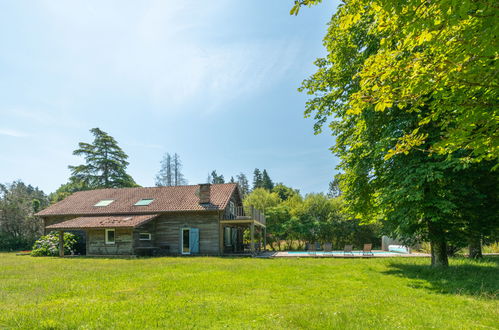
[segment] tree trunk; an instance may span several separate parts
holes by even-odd
[[[429,235],[431,247],[431,264],[433,267],[448,266],[447,242],[446,241],[445,236],[443,231],[439,225],[429,221],[428,223]]]
[[[481,240],[480,235],[471,235],[469,239],[469,258],[476,259],[480,259],[483,257],[482,253]]]

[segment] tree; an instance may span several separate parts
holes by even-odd
[[[79,143],[79,148],[72,153],[75,155],[85,157],[85,164],[70,167],[72,175],[69,182],[80,182],[90,189],[107,188],[133,187],[137,185],[131,176],[126,173],[126,168],[129,164],[126,160],[128,157],[124,151],[119,147],[115,139],[97,127],[90,130],[94,137],[93,143]]]
[[[216,171],[217,170],[213,170],[209,176],[208,175],[208,180],[211,180],[211,183],[214,184],[221,184],[225,183],[225,180],[223,175],[218,175]],[[209,182],[210,184],[210,181]]]
[[[282,200],[285,201],[294,196],[299,195],[299,190],[286,186],[282,183],[278,183],[273,187],[272,192],[273,192],[277,193]]]
[[[249,193],[250,189],[248,180],[245,174],[241,172],[240,174],[236,176],[237,182],[240,188],[242,195],[243,198]]]
[[[233,176],[231,176],[231,178],[229,182],[231,183],[235,183],[235,180]]]
[[[253,175],[253,190],[257,188],[262,188],[263,186],[263,179],[262,174],[258,168],[255,168]]]
[[[269,191],[263,188],[256,188],[249,194],[244,198],[244,203],[245,207],[253,207],[257,209],[265,212],[267,208],[276,206],[282,201],[277,194]]]
[[[339,186],[340,175],[339,174],[334,177],[334,178],[329,184],[328,197],[333,198],[341,196],[342,192],[341,191],[340,184]]]
[[[173,181],[174,185],[176,186],[183,185],[187,184],[187,181],[184,176],[182,172],[182,163],[178,154],[176,153],[175,153],[172,160]]]
[[[156,186],[173,186],[174,181],[172,171],[172,158],[170,154],[166,153],[163,157],[160,163],[160,169],[157,175],[156,176]]]
[[[178,154],[174,153],[173,158],[169,153],[165,153],[161,161],[161,165],[160,170],[156,176],[156,186],[175,186],[184,185],[188,183],[184,176],[182,172],[182,163]]]
[[[320,133],[323,125],[331,120],[329,125],[336,138],[336,144],[331,150],[341,158],[339,166],[343,173],[339,184],[349,211],[364,222],[382,221],[391,232],[408,240],[417,238],[428,239],[432,246],[432,265],[447,265],[447,243],[456,239],[460,230],[460,221],[455,219],[459,211],[458,196],[455,192],[456,181],[453,172],[460,164],[462,150],[458,149],[444,155],[437,153],[434,148],[448,132],[439,122],[430,121],[421,126],[421,122],[434,115],[434,107],[429,104],[412,105],[411,109],[394,102],[382,100],[372,103],[366,102],[361,110],[355,100],[364,86],[361,75],[368,65],[369,59],[379,52],[384,34],[372,27],[379,23],[374,15],[363,15],[362,8],[372,6],[369,2],[363,3],[353,0],[340,7],[330,22],[328,33],[324,40],[328,53],[327,57],[317,60],[318,71],[304,82],[300,90],[306,90],[312,97],[307,103],[305,114],[309,116],[313,114],[316,121],[314,128],[316,133]],[[401,141],[413,133],[421,137],[416,148],[408,148],[401,152],[388,152],[397,149]],[[382,90],[386,85],[379,85]]]
[[[317,107],[316,118],[320,121],[332,110],[328,104],[342,100],[351,114],[360,114],[374,107],[375,111],[384,112],[394,106],[403,111],[413,113],[424,107],[426,111],[421,113],[413,129],[397,137],[397,143],[385,151],[387,158],[416,149],[429,141],[427,135],[421,131],[428,127],[437,127],[441,133],[440,137],[427,146],[426,151],[447,155],[460,156],[463,162],[497,161],[499,154],[499,105],[499,92],[496,39],[499,32],[496,2],[491,0],[476,1],[470,0],[454,1],[450,0],[434,1],[409,0],[403,2],[391,0],[353,0],[345,3],[334,16],[325,42],[330,50],[328,57],[317,62],[324,75],[332,63],[345,62],[345,48],[335,51],[332,46],[341,42],[333,37],[343,37],[350,41],[351,50],[359,53],[362,65],[355,68],[356,74],[352,80],[353,84],[328,93],[329,102]],[[297,15],[300,5],[311,5],[321,1],[313,0],[296,1],[291,13]],[[354,31],[361,28],[366,35],[361,37]],[[347,92],[343,97],[337,97],[341,91]],[[367,44],[366,38],[377,42]],[[352,31],[356,37],[348,37]]]
[[[274,184],[272,180],[270,178],[266,170],[267,169],[264,169],[262,175],[262,187],[270,191],[274,188]]]
[[[33,215],[49,205],[48,197],[39,189],[25,184],[21,181],[16,181],[6,185],[0,184],[0,249],[29,249],[37,237],[43,233],[43,223],[40,218]]]
[[[71,181],[69,182],[61,185],[55,192],[51,193],[50,193],[48,197],[51,203],[56,203],[64,199],[74,193],[78,191],[86,190],[90,189],[90,188],[86,186],[84,182],[80,181]]]

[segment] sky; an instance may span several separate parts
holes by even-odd
[[[67,181],[70,174],[68,166],[82,164],[84,159],[71,155],[80,142],[92,142],[91,128],[98,127],[113,136],[129,157],[128,173],[142,186],[153,186],[164,153],[178,153],[183,163],[183,172],[190,184],[203,183],[213,169],[228,179],[243,171],[251,181],[254,168],[266,169],[273,181],[280,182],[306,193],[327,191],[338,161],[328,150],[335,141],[329,132],[313,135],[313,120],[303,118],[307,94],[296,91],[302,81],[315,71],[314,60],[326,54],[321,41],[326,32],[328,22],[337,5],[334,0],[309,8],[302,8],[298,16],[289,16],[292,0],[130,1],[20,1],[0,0],[0,184],[20,179],[49,193]]]

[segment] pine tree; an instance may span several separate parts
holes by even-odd
[[[211,183],[216,184],[220,184],[225,183],[225,180],[223,175],[218,175],[216,171],[217,170],[213,170],[209,178],[211,177]]]
[[[274,185],[273,181],[270,178],[266,170],[267,169],[264,169],[262,175],[262,187],[270,191],[273,189]]]
[[[182,167],[182,162],[181,164],[180,158],[176,152],[173,157],[172,166],[174,186],[184,185],[188,183],[181,171]]]
[[[248,179],[244,173],[240,173],[240,174],[236,176],[237,182],[240,188],[243,197],[247,195],[249,192],[250,191]]]
[[[85,164],[74,166],[69,166],[71,173],[70,182],[83,182],[89,189],[104,188],[132,187],[137,185],[131,176],[126,173],[126,168],[129,164],[126,160],[128,157],[124,151],[119,147],[115,139],[97,127],[90,130],[95,137],[93,143],[79,143],[79,148],[72,153],[75,155],[85,157]]]
[[[231,175],[230,183],[235,183],[234,177],[232,176]]]
[[[254,172],[253,183],[253,190],[257,188],[262,188],[263,186],[262,174],[258,168],[255,168]]]
[[[173,184],[173,180],[172,169],[171,165],[172,161],[171,155],[168,153],[166,153],[161,161],[160,166],[160,170],[156,176],[156,186],[172,186]]]

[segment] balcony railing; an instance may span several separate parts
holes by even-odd
[[[244,207],[240,206],[238,207],[232,208],[234,209],[228,211],[226,215],[226,218],[230,220],[255,220],[259,222],[264,225],[266,224],[265,216],[263,212],[252,207],[249,208],[249,212],[246,212]]]

